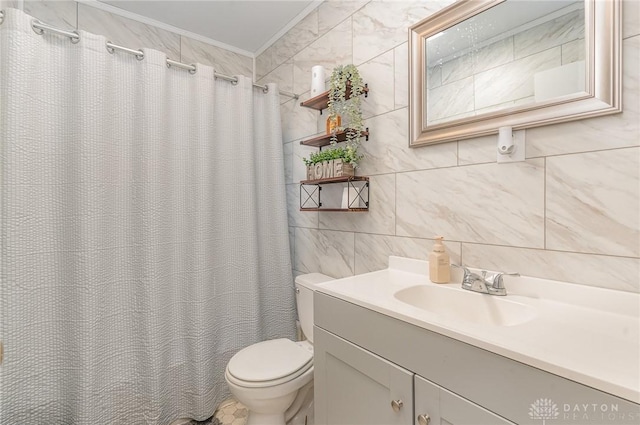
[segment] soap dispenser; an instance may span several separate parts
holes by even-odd
[[[436,241],[433,247],[433,251],[429,255],[429,276],[431,281],[435,283],[448,283],[450,280],[450,259],[449,255],[445,250],[445,248],[442,242],[444,238],[441,236],[435,236]]]

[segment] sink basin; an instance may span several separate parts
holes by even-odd
[[[420,285],[409,287],[398,291],[393,295],[400,301],[451,320],[458,320],[482,325],[503,326],[512,326],[528,322],[536,316],[535,308],[518,302],[511,301],[504,297],[488,295],[469,291],[459,288]]]

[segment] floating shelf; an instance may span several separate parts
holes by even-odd
[[[300,144],[303,145],[315,147],[321,147],[329,145],[331,138],[332,134],[323,134],[325,135],[318,136],[311,139],[301,141]],[[336,133],[338,143],[339,142],[344,142],[346,139],[346,131]],[[365,131],[361,131],[360,136],[365,138],[367,142],[369,137],[368,127]]]
[[[369,177],[361,176],[344,176],[313,180],[304,180],[300,182],[300,211],[348,212],[367,212],[369,208]],[[342,208],[322,207],[321,195],[322,191],[322,184],[346,183],[345,191],[347,198],[342,205],[348,205],[353,207]]]
[[[317,96],[300,103],[301,106],[306,107],[320,111],[320,114],[322,114],[322,110],[327,108],[328,104],[329,96],[329,91],[326,91]],[[345,94],[346,99],[349,99],[351,95],[351,91],[349,85]],[[368,97],[368,93],[369,89],[366,83],[363,91],[365,97]]]
[[[342,183],[352,181],[369,181],[369,177],[363,176],[341,176],[339,177],[334,177],[322,179],[308,180],[304,180],[300,181],[300,184],[311,185],[325,184],[338,183]]]

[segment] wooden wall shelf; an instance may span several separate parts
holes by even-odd
[[[322,110],[327,108],[328,104],[329,95],[329,91],[326,91],[317,96],[300,103],[301,106],[306,107],[320,111],[320,114],[322,114]],[[368,97],[368,93],[369,89],[366,83],[363,92],[365,97]],[[350,87],[349,86],[345,95],[346,99],[350,99],[351,93]]]
[[[331,140],[331,134],[324,134],[310,139],[301,141],[300,144],[303,145],[315,147],[321,147],[329,145]],[[344,142],[346,139],[346,131],[336,133],[338,143],[339,142]],[[366,130],[361,132],[360,136],[365,138],[367,142],[369,137],[368,127]]]
[[[344,176],[338,177],[314,180],[304,180],[300,182],[300,211],[348,212],[367,212],[369,208],[369,177],[361,176]],[[343,206],[349,205],[353,207],[340,208],[323,206],[321,195],[322,193],[322,185],[340,183],[346,184],[345,189],[348,198],[343,200]]]

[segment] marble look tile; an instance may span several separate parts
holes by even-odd
[[[23,2],[23,8],[24,12],[47,24],[64,29],[77,29],[77,2],[68,0],[59,1],[33,0],[28,0]]]
[[[326,212],[320,212],[320,229],[325,229],[345,231],[361,232],[391,235],[395,233],[395,174],[388,174],[370,177],[370,189],[369,198],[370,204],[368,212],[364,213]],[[341,201],[343,185],[323,186],[323,198],[325,195],[325,189],[338,188],[338,202]]]
[[[473,75],[474,71],[474,65],[475,57],[471,54],[467,54],[448,61],[442,64],[441,69],[441,77],[443,85],[465,79]]]
[[[368,0],[325,0],[318,8],[318,27],[319,35],[322,35],[329,31],[344,20],[347,17],[351,15],[356,11],[370,1]]]
[[[406,107],[392,112],[374,117],[365,121],[365,126],[369,128],[370,136],[368,141],[362,141],[361,150],[365,157],[360,163],[359,174],[364,175],[371,175],[453,166],[457,164],[456,143],[446,143],[413,149],[408,147],[408,116]]]
[[[341,64],[348,64],[352,62],[352,52],[351,43],[352,37],[351,24],[351,20],[349,19],[334,28],[333,30],[319,38],[306,48],[294,56],[294,91],[297,93],[305,92],[311,89],[311,68],[317,65],[321,65],[325,67],[326,76],[330,76],[334,66]]]
[[[256,57],[255,62],[255,78],[258,80],[262,78],[277,67],[273,63],[275,50],[273,45]]]
[[[458,141],[458,165],[467,165],[485,163],[493,163],[497,162],[497,135],[490,135]]]
[[[640,292],[640,282],[637,278],[640,274],[640,259],[599,255],[573,253],[512,247],[470,244],[462,244],[463,262],[466,266],[498,271],[516,271],[524,275],[579,284],[633,292]],[[356,271],[358,262],[356,257]]]
[[[428,124],[432,124],[437,121],[456,119],[461,115],[474,111],[474,77],[472,76],[467,78],[437,87],[428,90],[427,99],[429,113]]]
[[[510,62],[514,60],[513,45],[513,37],[509,37],[498,41],[482,48],[474,54],[475,61],[474,59],[473,65],[474,73],[478,73]]]
[[[215,46],[196,40],[181,36],[181,57],[180,61],[186,63],[198,63],[213,66],[216,72],[232,76],[237,75],[243,75],[253,79],[253,59],[249,57]]]
[[[283,142],[289,142],[311,136],[317,133],[317,119],[318,111],[300,106],[300,102],[309,98],[308,91],[298,99],[293,99],[281,105],[281,114],[283,138]]]
[[[150,48],[163,52],[170,58],[177,60],[180,56],[180,36],[176,34],[126,18],[103,11],[79,2],[78,7],[78,28],[87,31],[105,36],[108,41],[133,49]]]
[[[256,79],[261,79],[269,73],[284,63],[290,61],[293,56],[305,48],[311,43],[318,38],[318,12],[317,8],[263,52],[256,58]],[[303,92],[309,88],[304,88]]]
[[[396,234],[400,236],[428,237],[441,233],[448,240],[542,248],[544,244],[544,160],[530,160],[525,162],[501,164],[486,164],[403,173],[397,176],[396,213],[397,219]]]
[[[265,69],[268,73],[286,61],[290,60],[296,54],[304,50],[314,41],[318,39],[318,11],[316,9],[307,16],[279,39],[268,49],[270,68]],[[308,86],[303,89],[297,91],[304,92],[310,88],[310,77]]]
[[[442,84],[442,65],[436,65],[427,69],[427,87],[432,88],[440,87]]]
[[[408,43],[404,43],[394,49],[394,105],[396,109],[403,107],[408,106],[408,73],[409,68],[408,49]]]
[[[317,212],[309,211],[300,211],[300,186],[297,182],[292,184],[287,184],[286,191],[287,189],[287,200],[288,222],[289,226],[312,228],[318,228],[319,221]]]
[[[335,278],[340,278],[354,275],[354,233],[311,229],[297,228],[295,234],[295,243],[296,247],[295,262],[295,269],[306,273],[313,272],[319,272]]]
[[[394,85],[389,83],[394,81],[394,51],[391,50],[387,52],[358,67],[363,80],[367,83],[370,90],[367,97],[361,97],[363,118],[367,118],[394,110]]]
[[[638,35],[640,35],[640,2],[636,0],[623,0],[622,8],[623,12],[622,13],[623,23],[622,27],[623,33],[623,38],[627,39],[626,38]]]
[[[391,255],[424,260],[428,258],[428,254],[431,250],[433,245],[433,240],[414,238],[356,233],[355,238],[355,274],[360,274],[384,269],[388,267],[388,257]],[[459,264],[460,260],[460,243],[449,241],[445,241],[447,251],[450,255],[452,262]]]
[[[424,19],[453,2],[453,0],[438,0],[429,2],[419,1],[371,1],[352,15],[354,36],[353,41],[353,64],[359,65],[382,53],[394,48],[408,40],[408,27]]]
[[[547,249],[624,256],[640,257],[640,147],[578,154],[547,158],[546,231]]]
[[[293,176],[293,162],[294,142],[289,143],[285,143],[283,146],[284,165],[285,179],[285,183],[288,184],[294,183]]]
[[[516,58],[522,58],[560,45],[579,38],[584,38],[585,31],[584,24],[585,19],[584,10],[577,10],[530,29],[514,35],[514,49]]]
[[[584,37],[564,44],[561,46],[562,56],[562,65],[584,60],[586,52],[585,47],[585,42]]]
[[[623,40],[623,112],[619,114],[527,129],[526,141],[527,157],[534,157],[608,149],[640,145],[640,35]]]
[[[476,109],[484,108],[493,105],[532,96],[534,92],[533,77],[535,73],[561,65],[561,47],[555,47],[512,62],[475,75],[475,105]],[[499,80],[499,85],[495,84]]]
[[[293,92],[293,60],[288,60],[261,78],[257,80],[257,84],[277,83],[280,90],[284,90],[289,92]],[[280,96],[281,104],[291,100],[291,98],[287,96]]]

